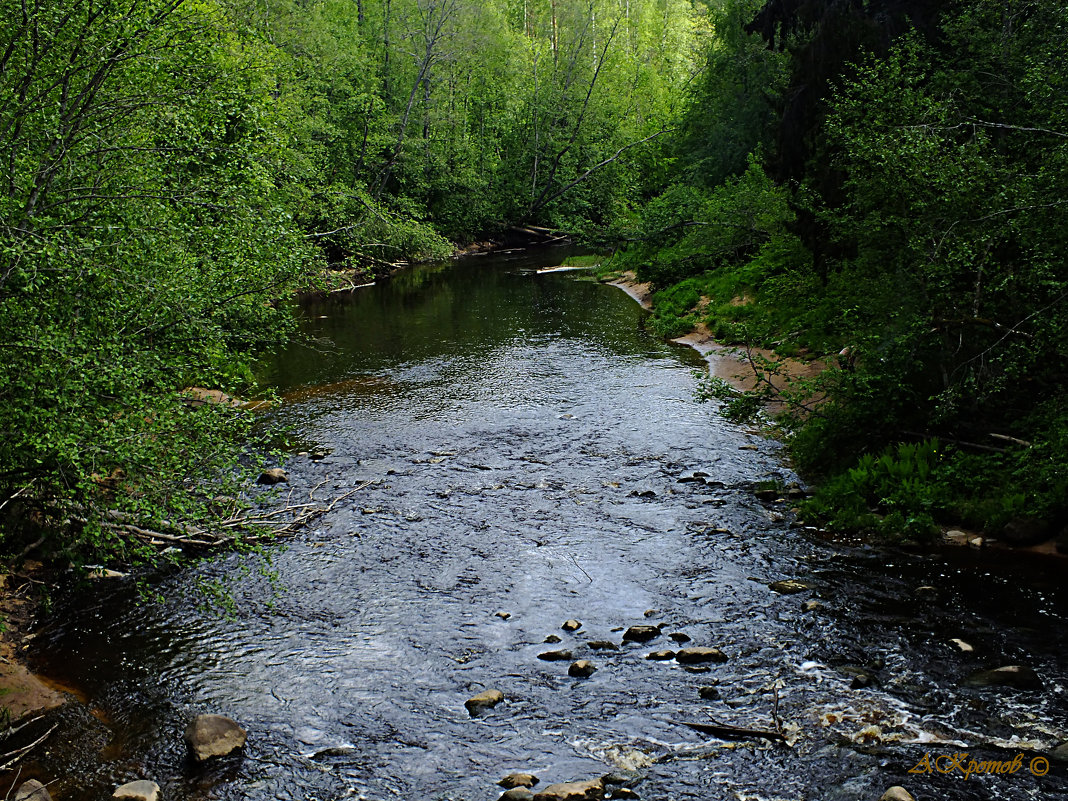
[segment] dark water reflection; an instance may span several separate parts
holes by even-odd
[[[163,785],[165,798],[494,799],[504,773],[530,770],[547,783],[623,771],[644,799],[876,799],[889,784],[906,784],[917,798],[1012,799],[1067,797],[1063,765],[1039,779],[1029,772],[989,777],[907,774],[923,754],[969,753],[998,759],[1068,740],[1065,697],[1066,593],[1061,563],[1014,560],[959,550],[939,555],[834,547],[790,527],[786,505],[757,501],[754,481],[793,481],[775,447],[718,418],[713,407],[694,402],[696,356],[647,335],[642,311],[618,290],[564,274],[535,274],[553,255],[516,258],[486,257],[404,273],[380,286],[303,307],[320,348],[294,347],[269,368],[271,380],[289,399],[276,414],[329,456],[320,461],[296,456],[289,464],[292,497],[326,499],[373,481],[273,558],[277,584],[231,557],[161,582],[162,605],[139,607],[125,590],[79,600],[38,649],[42,670],[85,689],[89,705],[69,707],[60,741],[31,769],[59,781],[55,795],[79,799],[106,797],[116,783],[147,775]],[[186,762],[180,739],[186,720],[204,710],[232,715],[251,731],[246,758],[197,771]],[[591,651],[589,640],[621,641],[623,627],[648,621],[725,651],[731,660],[697,672],[644,658],[652,649],[678,647],[666,638],[613,651]],[[1044,691],[961,690],[958,682],[976,667],[1031,664],[1044,681]],[[743,727],[772,729],[778,718],[792,745],[715,740],[677,724],[709,718]],[[192,582],[221,577],[233,583],[236,605],[232,619],[198,610]],[[600,668],[589,680],[568,678],[566,663],[540,661],[539,652],[565,646]],[[502,690],[507,701],[483,718],[470,719],[462,702],[488,686]],[[793,576],[811,585],[805,595],[777,596],[765,583]],[[858,668],[873,675],[872,687],[850,689]],[[559,629],[568,617],[583,621],[578,635]],[[721,698],[703,701],[697,688],[715,685]],[[962,654],[953,637],[975,646]]]

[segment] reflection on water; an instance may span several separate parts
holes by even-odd
[[[318,344],[294,347],[265,370],[286,401],[274,414],[330,455],[320,461],[296,456],[288,466],[293,497],[330,498],[368,480],[373,482],[272,558],[278,584],[232,557],[162,581],[163,604],[144,608],[126,590],[80,600],[39,649],[42,670],[85,689],[90,708],[70,707],[59,744],[30,769],[58,782],[55,795],[73,799],[102,798],[119,782],[148,775],[164,786],[165,798],[494,799],[501,775],[531,771],[547,783],[619,772],[644,799],[875,799],[891,784],[906,784],[919,799],[1050,798],[1068,788],[1062,774],[970,777],[907,774],[924,753],[965,750],[991,758],[1068,740],[1064,694],[1065,582],[1059,563],[1011,563],[964,550],[937,556],[834,547],[790,527],[788,505],[754,497],[755,481],[794,481],[771,443],[760,441],[694,401],[696,354],[658,341],[644,332],[644,313],[620,291],[568,274],[535,274],[552,255],[514,259],[486,257],[406,272],[379,286],[305,305],[306,329]],[[232,715],[251,731],[246,757],[199,770],[186,764],[180,734],[189,717],[204,710]],[[961,690],[958,683],[974,669],[1013,663],[1030,664],[1044,681],[1044,691]],[[679,724],[710,719],[743,728],[782,729],[790,744],[718,741]],[[197,577],[231,580],[237,605],[232,619],[198,610],[189,588]],[[691,666],[645,659],[651,650],[681,647],[681,639],[725,651],[727,663]],[[599,667],[588,680],[568,677],[566,663],[538,659],[548,648],[567,648]],[[507,700],[487,715],[471,719],[463,701],[486,688],[499,688]],[[622,643],[623,628],[638,623],[663,624],[662,636],[645,645]],[[766,583],[794,577],[810,587],[803,595],[777,595]],[[574,635],[560,628],[569,617],[584,624]],[[616,649],[591,649],[590,641],[612,641]]]

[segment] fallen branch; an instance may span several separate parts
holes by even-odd
[[[0,756],[0,759],[9,760],[0,765],[0,771],[8,770],[12,767],[25,756],[34,748],[43,743],[55,730],[59,724],[55,724],[38,739],[24,747]]]
[[[761,738],[773,741],[785,742],[785,737],[781,732],[741,727],[713,722],[709,723],[693,722],[673,720],[669,722],[687,727],[699,732],[712,735],[721,739],[744,739]]]

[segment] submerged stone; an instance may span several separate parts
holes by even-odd
[[[222,715],[206,714],[197,716],[186,728],[184,738],[195,761],[202,762],[215,757],[226,756],[242,748],[245,744],[248,732],[233,720]]]

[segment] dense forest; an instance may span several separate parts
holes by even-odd
[[[233,405],[194,403],[188,387],[213,387],[245,398],[255,394],[254,359],[293,336],[292,296],[331,270],[386,271],[399,262],[444,257],[458,245],[532,224],[616,249],[609,269],[633,269],[657,288],[653,325],[666,336],[705,322],[723,341],[772,347],[779,356],[823,357],[829,366],[817,379],[791,384],[785,424],[797,466],[822,484],[803,512],[836,527],[920,538],[942,523],[963,523],[1024,541],[1052,533],[1068,509],[1068,404],[1065,400],[1068,191],[1068,10],[1052,0],[808,0],[124,0],[4,0],[0,34],[0,140],[5,190],[0,199],[0,503],[7,554],[56,556],[78,564],[154,554],[131,530],[212,525],[249,474],[233,466],[254,435],[254,412]],[[738,415],[753,404],[712,386]]]

